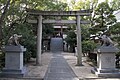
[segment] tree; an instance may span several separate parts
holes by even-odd
[[[3,46],[7,44],[7,41],[10,36],[16,33],[18,34],[22,34],[23,37],[22,38],[21,42],[22,42],[21,44],[25,46],[27,48],[27,52],[26,53],[27,59],[31,57],[29,56],[34,56],[36,52],[36,25],[33,26],[33,25],[27,23],[27,18],[29,17],[27,13],[26,12],[26,8],[34,9],[45,10],[66,10],[66,8],[67,4],[63,2],[54,0],[1,0],[0,3],[0,43],[4,43],[0,45],[0,48],[3,44]],[[52,27],[49,31],[49,33],[47,32],[48,30],[48,28],[43,28],[47,30],[43,30],[46,31],[42,33],[49,34],[50,34],[50,31],[52,31]]]
[[[113,0],[110,4],[113,10],[119,10],[120,8],[120,0]]]
[[[76,45],[77,40],[76,42],[76,35],[74,31],[69,31],[67,34],[67,38],[66,36],[65,40],[70,47],[70,51],[73,52],[74,52],[74,49]]]
[[[82,51],[84,54],[85,57],[85,53],[90,53],[92,50],[93,52],[96,47],[96,43],[95,45],[94,41],[90,40],[84,40],[82,43]]]
[[[115,16],[113,14],[113,10],[109,5],[107,2],[103,2],[99,4],[95,10],[95,17],[93,19],[93,23],[91,27],[93,27],[91,29],[91,33],[94,34],[101,32],[105,32],[110,29],[108,28],[113,25],[116,21]]]
[[[1,51],[2,43],[2,38],[3,34],[2,36],[2,30],[3,26],[2,25],[4,24],[2,24],[4,21],[5,16],[8,10],[8,6],[10,5],[10,1],[12,0],[7,0],[6,4],[4,0],[1,1],[0,10],[1,11],[0,14],[1,14],[0,17],[0,49]],[[3,2],[3,3],[2,4],[2,2]],[[4,5],[4,3],[5,3],[5,4]],[[2,13],[2,11],[3,11],[3,12]]]
[[[119,36],[120,30],[120,22],[117,23],[110,27],[110,31],[109,31],[111,34],[113,40],[118,43],[119,47],[120,45],[120,34]]]
[[[43,31],[42,35],[43,39],[45,39],[49,37],[51,38],[53,34],[54,30],[53,25],[48,24],[50,25],[46,24],[44,24],[43,27]]]

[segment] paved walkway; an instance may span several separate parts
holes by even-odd
[[[91,69],[94,68],[88,64],[90,64],[90,62],[86,61],[86,57],[82,57],[83,62],[82,60],[84,66],[76,66],[77,62],[77,58],[78,57],[74,56],[74,53],[70,53],[64,52],[61,54],[54,54],[49,52],[47,53],[43,53],[42,56],[42,65],[40,66],[36,66],[35,63],[35,59],[31,59],[31,62],[26,65],[28,66],[26,66],[28,71],[27,75],[25,77],[21,78],[0,78],[0,80],[43,80],[43,79],[45,75],[46,79],[47,80],[52,80],[47,78],[47,71],[48,72],[54,72],[54,74],[57,74],[54,71],[61,71],[61,73],[64,72],[64,73],[68,73],[67,75],[71,75],[68,79],[67,76],[66,77],[66,79],[63,79],[64,80],[70,80],[71,76],[73,76],[73,79],[72,80],[78,80],[77,78],[80,80],[120,80],[119,78],[102,78],[98,77],[95,75],[91,73]],[[57,65],[58,68],[56,69],[55,70],[53,68],[51,68],[52,69],[53,69],[53,70],[51,70],[50,71],[50,67],[53,65],[55,65],[53,67]],[[67,65],[66,69],[60,70],[62,69],[59,69],[59,67],[63,67],[65,66],[63,65]],[[60,63],[63,62],[62,64],[63,66],[62,66],[58,63]],[[62,79],[63,78],[59,79],[58,78],[57,80],[62,80]],[[57,62],[56,59],[56,58],[59,58]],[[56,80],[57,79],[55,79],[51,79],[54,80]],[[70,70],[69,71],[69,72],[66,71]],[[58,74],[56,75],[57,77],[58,75]],[[51,65],[51,64],[52,62],[52,65]],[[65,75],[67,74],[63,75],[65,76]],[[77,77],[76,79],[76,75]],[[54,64],[53,63],[56,63]]]
[[[68,64],[65,59],[61,53],[62,52],[55,52],[54,51],[53,56],[48,67],[48,69],[44,78],[44,80],[79,80],[71,68]]]

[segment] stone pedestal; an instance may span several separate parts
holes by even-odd
[[[5,68],[3,68],[1,75],[1,77],[20,77],[24,76],[24,75],[26,71],[25,67],[23,67],[23,52],[26,51],[26,50],[27,49],[22,46],[16,46],[12,45],[10,46],[5,46],[5,48],[3,49],[5,52]]]
[[[118,69],[116,69],[115,64],[115,53],[119,51],[118,49],[113,46],[100,46],[102,47],[98,48],[97,53],[97,68],[92,69],[93,74],[94,73],[99,77],[120,77],[120,73]]]

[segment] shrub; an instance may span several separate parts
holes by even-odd
[[[96,48],[96,44],[92,41],[90,40],[86,40],[88,41],[83,41],[82,44],[82,51],[83,53],[87,53],[94,50]]]

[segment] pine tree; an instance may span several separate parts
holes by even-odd
[[[113,10],[109,5],[107,2],[103,2],[99,4],[95,10],[94,16],[95,15],[92,21],[91,32],[92,34],[96,34],[100,32],[104,32],[103,33],[107,31],[109,31],[109,29],[116,21],[116,19],[114,15],[113,14]]]

